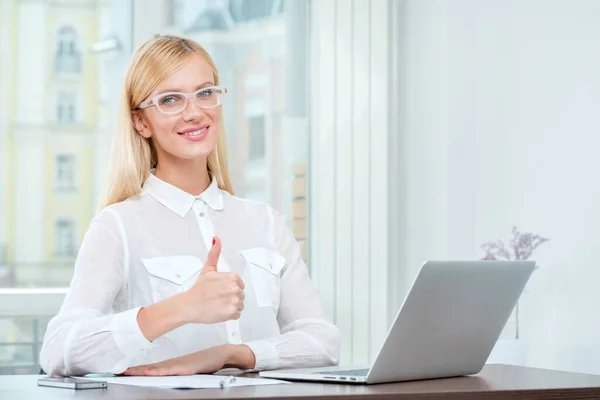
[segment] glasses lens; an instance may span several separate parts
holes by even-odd
[[[202,90],[197,93],[196,98],[197,104],[201,107],[207,108],[214,107],[220,104],[220,94],[221,94],[219,90],[215,88],[207,88]]]
[[[157,105],[160,110],[164,112],[169,113],[177,112],[181,110],[185,107],[185,96],[177,94],[167,94],[160,97],[157,102]]]

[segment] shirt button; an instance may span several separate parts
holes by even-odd
[[[181,274],[180,273],[176,273],[176,275],[174,275],[178,278],[181,278]]]
[[[199,213],[200,218],[201,217],[205,217],[203,216],[205,215],[204,212],[203,212]]]
[[[235,332],[233,332],[232,335],[233,338],[236,338],[237,337],[237,333]]]

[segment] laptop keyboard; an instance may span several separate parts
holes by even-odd
[[[367,376],[369,369],[358,369],[354,370],[350,370],[330,371],[318,372],[314,372],[314,374],[325,375],[346,376]]]

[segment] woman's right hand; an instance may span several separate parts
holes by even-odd
[[[208,324],[238,319],[244,307],[244,284],[237,274],[230,272],[217,272],[217,265],[221,250],[221,243],[219,238],[215,237],[203,268],[194,285],[185,292],[180,295],[183,302],[181,310],[184,315],[184,319],[189,323],[201,323]]]

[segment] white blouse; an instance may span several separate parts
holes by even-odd
[[[340,351],[340,332],[326,317],[317,292],[310,278],[299,247],[283,216],[269,206],[236,197],[219,189],[216,180],[199,196],[193,196],[150,174],[140,195],[106,208],[93,219],[79,251],[70,288],[58,315],[51,320],[45,335],[40,358],[44,372],[55,375],[79,375],[89,373],[120,373],[130,366],[156,362],[226,343],[245,344],[252,349],[256,357],[256,370],[338,364]],[[197,279],[215,235],[220,237],[223,244],[217,270],[236,272],[245,283],[245,306],[240,319],[214,324],[186,324],[150,342],[143,336],[137,323],[137,315],[141,307],[160,301],[189,289]]]

